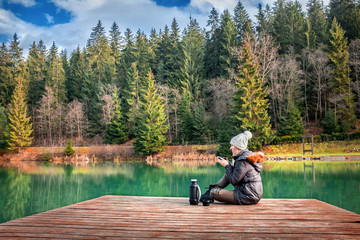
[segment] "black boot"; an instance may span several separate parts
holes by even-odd
[[[209,185],[209,187],[207,191],[203,194],[201,196],[200,200],[203,204],[204,206],[208,206],[215,201],[213,199],[211,196],[211,190],[215,188],[216,187],[217,187],[216,183],[215,185]]]

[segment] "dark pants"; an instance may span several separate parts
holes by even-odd
[[[217,187],[213,188],[210,193],[212,198],[218,201],[232,204],[236,204],[236,202],[234,198],[234,192],[230,190],[224,190],[223,188],[227,187],[230,183],[227,179],[225,174],[218,182],[217,184],[216,182]]]

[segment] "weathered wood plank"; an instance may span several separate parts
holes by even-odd
[[[143,197],[127,196],[104,196],[99,198],[83,202],[31,216],[0,224],[0,238],[31,238],[72,239],[125,238],[188,238],[211,239],[236,238],[267,239],[282,238],[335,239],[360,239],[360,215],[354,213],[314,199],[262,199],[259,204],[251,206],[238,206],[216,203],[206,207],[201,205],[191,206],[186,198]]]

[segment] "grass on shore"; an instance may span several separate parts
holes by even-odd
[[[318,142],[314,143],[314,155],[318,156],[341,155],[360,155],[360,141],[358,138],[357,140],[341,141],[322,142]],[[265,146],[261,149],[268,157],[281,156],[303,156],[303,143],[286,143],[288,144],[271,145]],[[307,143],[309,144],[305,144],[305,149],[311,149],[311,144]],[[306,152],[304,156],[310,156],[312,152]]]

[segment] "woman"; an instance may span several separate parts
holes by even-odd
[[[262,197],[263,193],[263,188],[261,180],[260,172],[262,168],[262,164],[261,163],[265,158],[263,153],[253,153],[247,149],[248,142],[252,137],[251,132],[247,131],[234,137],[230,141],[233,158],[233,164],[222,158],[218,157],[218,162],[225,167],[226,171],[225,175],[214,185],[210,185],[208,191],[202,195],[200,201],[202,201],[204,205],[214,202],[214,199],[218,201],[233,204],[246,205],[258,203]],[[234,185],[234,191],[223,189],[230,184]]]

